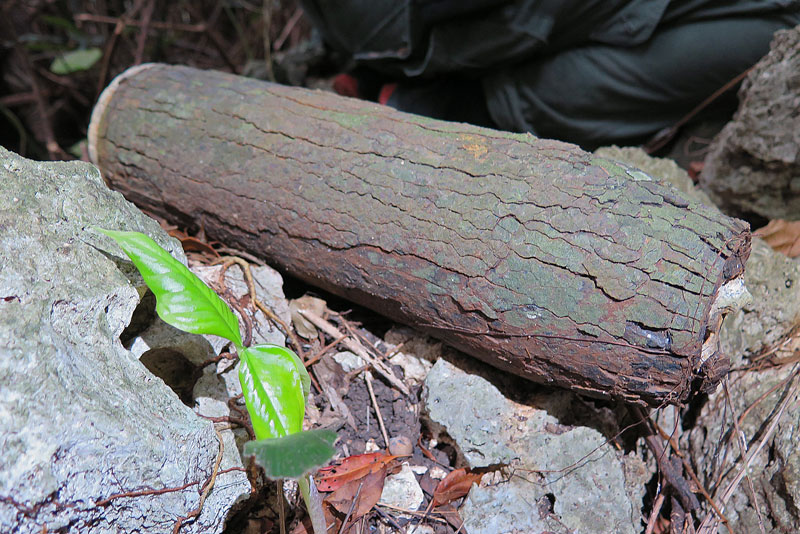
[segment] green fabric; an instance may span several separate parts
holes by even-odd
[[[499,128],[573,141],[589,148],[608,143],[639,142],[674,123],[713,92],[749,67],[767,52],[773,32],[800,23],[800,0],[527,0],[505,1],[475,0],[343,0],[329,3],[322,0],[304,0],[304,5],[328,43],[360,64],[406,82],[401,84],[389,103],[403,110],[453,120],[488,123]],[[476,92],[484,99],[481,109],[463,103],[474,103]]]
[[[737,18],[705,20],[670,26],[657,32],[644,44],[630,48],[595,45],[574,48],[538,61],[496,71],[482,79],[489,112],[498,128],[513,131],[527,131],[543,137],[564,139],[590,149],[607,144],[639,144],[662,129],[673,125],[708,96],[758,61],[768,51],[772,33],[788,26],[781,18]]]

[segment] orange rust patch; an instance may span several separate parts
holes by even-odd
[[[475,159],[479,160],[483,160],[488,152],[488,148],[483,144],[473,138],[466,138],[467,144],[462,145],[462,148],[469,152]]]

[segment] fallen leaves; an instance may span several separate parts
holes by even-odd
[[[369,512],[379,502],[387,475],[399,470],[398,455],[391,455],[384,451],[378,452],[352,456],[343,459],[336,464],[318,470],[316,480],[318,490],[322,492],[333,492],[322,501],[327,505],[326,514],[330,523],[340,526],[342,522],[351,524]],[[338,513],[338,517],[333,514],[331,509]]]
[[[354,521],[367,513],[377,504],[381,497],[387,472],[387,465],[383,465],[375,471],[369,473],[362,478],[351,480],[340,487],[324,500],[341,514],[348,516],[349,521]]]
[[[800,256],[800,221],[788,221],[780,219],[776,219],[771,221],[764,227],[756,231],[755,234],[761,237],[775,250],[791,258]]]
[[[433,499],[433,507],[444,505],[467,495],[473,484],[479,484],[484,473],[477,473],[463,468],[452,470],[444,479],[439,482],[434,492]]]
[[[352,456],[343,459],[338,464],[329,466],[318,470],[317,479],[318,490],[322,492],[330,492],[336,490],[347,482],[360,479],[383,468],[392,463],[398,456],[391,455],[383,451]]]

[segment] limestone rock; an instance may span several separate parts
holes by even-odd
[[[549,391],[536,401],[521,403],[506,399],[495,386],[480,375],[468,373],[441,358],[433,367],[426,380],[426,406],[430,419],[456,443],[469,467],[480,467],[505,462],[524,476],[495,480],[489,485],[473,487],[460,511],[467,531],[473,534],[522,533],[613,532],[623,534],[640,532],[644,484],[653,474],[645,471],[643,462],[635,456],[618,453],[597,430],[588,427],[564,425],[556,415],[586,408],[570,405],[578,399],[569,393]]]
[[[144,290],[140,277],[111,239],[94,231],[93,227],[143,231],[182,260],[179,245],[120,195],[107,189],[95,167],[81,162],[35,163],[0,148],[0,416],[3,422],[0,426],[0,531],[26,533],[66,531],[73,533],[169,533],[177,518],[191,512],[199,503],[199,488],[210,475],[220,447],[211,423],[197,417],[161,380],[153,376],[119,340]],[[244,474],[235,470],[219,477],[196,521],[186,524],[180,532],[221,532],[229,510],[250,488]],[[183,490],[159,494],[117,498],[100,507],[97,502],[125,492],[186,486]]]
[[[720,345],[723,351],[731,357],[733,367],[737,366],[743,358],[758,355],[760,351],[775,344],[789,336],[800,319],[800,259],[791,259],[773,250],[762,239],[753,239],[751,253],[745,272],[745,283],[753,299],[741,309],[725,319],[720,332]]]
[[[405,462],[398,473],[387,476],[379,502],[403,509],[413,511],[418,510],[424,501],[424,495],[422,490],[411,467]]]
[[[341,351],[334,354],[332,357],[342,368],[345,373],[349,373],[366,365],[363,359],[350,351]]]
[[[800,114],[796,113],[800,106],[800,27],[776,32],[769,53],[756,65],[743,84],[739,94],[740,106],[733,120],[727,124],[713,142],[700,177],[700,185],[724,211],[733,214],[755,213],[767,218],[800,219]]]

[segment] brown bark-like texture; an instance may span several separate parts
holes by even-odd
[[[113,187],[145,209],[180,223],[204,228],[208,236],[259,255],[293,275],[418,328],[496,366],[541,383],[556,385],[592,395],[650,404],[685,401],[697,377],[718,381],[703,369],[725,367],[713,341],[724,307],[719,296],[742,274],[750,243],[747,224],[683,199],[678,192],[623,164],[594,157],[571,144],[422,118],[361,101],[224,74],[164,65],[147,65],[123,74],[104,94],[94,113],[90,134],[91,155]]]

